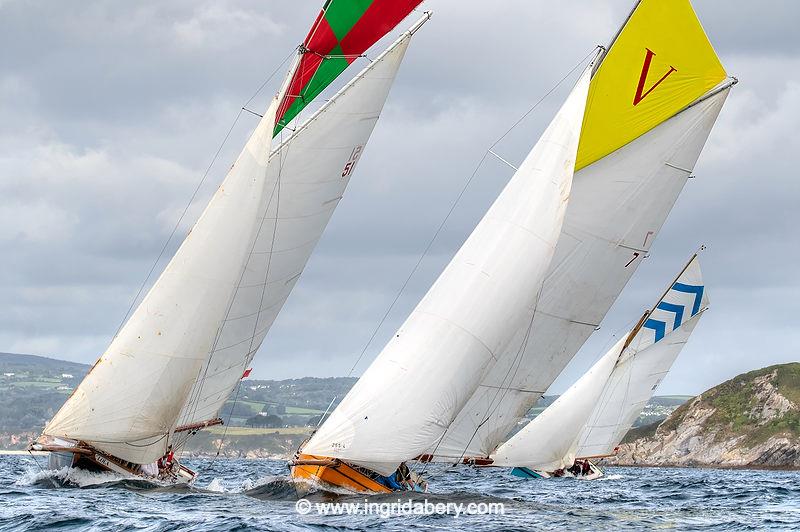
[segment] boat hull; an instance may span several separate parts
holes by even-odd
[[[145,474],[141,465],[130,463],[92,448],[85,445],[79,445],[74,442],[60,441],[56,451],[50,451],[48,459],[48,467],[52,470],[59,470],[65,468],[71,468],[94,472],[112,472],[126,477],[130,477],[160,484],[171,485],[188,484],[196,478],[197,474],[181,464],[177,463],[171,472],[157,476]],[[73,453],[69,448],[75,448]]]
[[[563,474],[555,475],[554,473],[530,469],[526,467],[516,467],[512,469],[511,474],[516,477],[528,479],[564,478],[576,478],[580,480],[593,480],[604,476],[603,472],[598,466],[591,462],[589,462],[590,466],[590,473],[586,475],[574,475],[568,471],[564,471]]]
[[[297,456],[291,467],[292,479],[308,481],[337,488],[359,493],[389,493],[393,491],[344,462],[311,455],[302,454]]]

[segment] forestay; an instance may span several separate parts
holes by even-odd
[[[724,81],[725,74],[688,1],[643,0],[633,12],[592,79],[570,203],[556,251],[530,331],[520,327],[510,345],[489,368],[480,385],[439,444],[427,450],[436,460],[453,461],[464,457],[488,457],[542,395],[599,324],[648,251],[694,167],[733,83]],[[665,75],[672,67],[681,73]]]
[[[201,373],[178,424],[189,424],[214,418],[245,371],[301,274],[308,260],[344,193],[351,176],[378,119],[412,36],[408,31],[369,65],[307,121],[292,137],[277,148],[271,155],[267,171],[267,200],[259,213],[260,227],[241,280],[208,363]]]
[[[439,439],[478,385],[485,370],[507,346],[515,330],[529,321],[554,251],[570,192],[575,158],[589,81],[588,69],[549,127],[473,232],[420,303],[333,413],[302,450],[304,454],[341,458],[370,468],[383,474],[391,474],[400,462],[411,459],[427,449]]]
[[[698,261],[695,257],[648,316],[643,327],[639,330],[623,353],[608,381],[586,426],[580,434],[577,457],[603,456],[611,454],[633,425],[678,356],[708,305],[708,301]]]

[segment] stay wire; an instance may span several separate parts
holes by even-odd
[[[351,376],[367,351],[398,301],[419,269],[420,265],[426,257],[448,221],[459,204],[461,200],[491,151],[503,140],[538,107],[541,103],[563,84],[590,56],[596,52],[597,46],[590,51],[583,58],[537,101],[485,151],[476,166],[451,205],[448,211],[424,249],[422,253],[370,336],[350,370],[347,376]]]
[[[166,252],[169,245],[176,233],[207,178],[243,113],[249,105],[280,70],[291,57],[295,55],[296,49],[286,56],[270,75],[266,78],[240,109],[201,177],[160,251],[136,293],[112,338],[117,337],[134,308],[151,277]]]
[[[487,149],[475,170],[457,199],[456,204],[461,197],[474,176],[492,150],[520,124],[550,95],[569,78],[600,48],[596,46],[588,53],[548,91]],[[541,293],[541,288],[537,294],[536,303],[525,336],[518,352],[503,381],[507,382],[509,374],[513,371],[512,380],[519,368],[524,352],[527,347],[535,318]],[[456,463],[460,463],[473,439],[483,425],[487,422],[489,418],[499,407],[509,390],[505,387],[502,397],[497,401],[498,390],[495,396],[490,403],[481,421],[478,425],[464,450]],[[443,441],[452,424],[451,422],[437,442],[431,455],[434,455]],[[435,235],[434,240],[455,207],[455,203]],[[403,287],[404,288],[416,270],[416,266]],[[422,473],[427,471],[427,463],[423,468]],[[421,261],[423,257],[417,262],[417,268]],[[430,248],[431,242],[424,253]],[[395,299],[399,299],[399,294]]]

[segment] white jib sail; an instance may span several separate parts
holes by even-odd
[[[513,437],[499,447],[492,457],[494,466],[523,467],[550,472],[573,465],[575,458],[581,432],[590,418],[617,361],[625,340],[624,337],[571,387]]]
[[[481,221],[417,307],[325,423],[301,451],[306,454],[346,459],[385,474],[393,472],[400,462],[411,459],[426,450],[440,438],[477,386],[485,370],[507,346],[517,328],[530,318],[552,257],[568,200],[589,81],[588,69],[541,138]]]
[[[498,359],[436,449],[437,459],[447,461],[466,456],[488,456],[533,406],[596,328],[648,251],[694,167],[729,92],[729,88],[725,88],[685,110],[633,141],[575,174],[570,202],[554,258],[544,286],[526,349],[518,355],[526,331],[520,330],[516,338]]]
[[[602,456],[611,454],[630,429],[672,366],[708,305],[708,301],[698,261],[695,257],[650,314],[645,324],[635,336],[623,354],[608,381],[597,405],[580,437],[577,453],[578,457]]]
[[[411,32],[406,32],[344,87],[271,155],[267,171],[268,199],[259,215],[261,222],[257,238],[242,278],[209,360],[202,370],[178,424],[190,424],[215,417],[241,378],[298,279],[345,191],[351,177],[381,113],[412,36]]]
[[[303,268],[343,192],[384,103],[408,43],[405,37],[369,66],[268,158],[275,110],[272,105],[204,213],[166,269],[95,367],[45,429],[46,435],[85,441],[111,454],[136,463],[149,463],[164,454],[170,432],[177,424],[212,419],[237,383]]]
[[[240,155],[199,219],[161,275],[110,345],[71,396],[45,428],[44,433],[54,437],[85,441],[117,457],[136,463],[149,463],[164,454],[169,432],[173,427],[197,374],[204,364],[236,288],[254,237],[260,205],[265,194],[266,170],[274,122],[276,103],[275,98]]]

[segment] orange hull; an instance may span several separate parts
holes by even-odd
[[[293,478],[319,482],[361,493],[390,493],[392,490],[361,473],[344,462],[338,461],[329,465],[310,465],[304,464],[291,466],[291,474]],[[301,461],[305,460],[330,461],[328,458],[301,454],[295,459]]]

